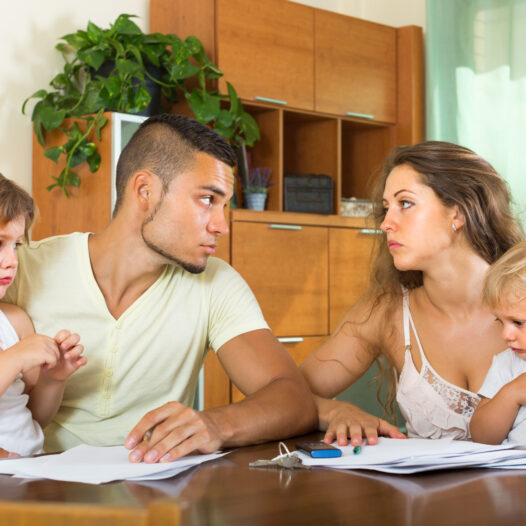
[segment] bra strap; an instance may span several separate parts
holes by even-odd
[[[410,332],[409,325],[410,321],[409,320],[410,316],[409,307],[409,293],[405,286],[402,290],[403,294],[403,322],[404,340],[405,350],[411,350]]]

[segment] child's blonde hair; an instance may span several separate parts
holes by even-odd
[[[512,303],[526,299],[526,241],[522,241],[511,248],[507,251],[494,263],[490,267],[486,274],[483,291],[483,300],[493,309],[502,306],[508,306]]]
[[[0,224],[5,224],[14,219],[20,216],[24,216],[25,222],[24,237],[27,242],[29,235],[29,230],[35,218],[35,206],[33,198],[24,190],[11,180],[0,174]]]

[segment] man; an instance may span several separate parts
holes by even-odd
[[[77,233],[43,240],[20,250],[20,271],[10,297],[30,314],[39,333],[52,334],[64,324],[80,335],[88,362],[68,383],[59,413],[46,430],[46,450],[60,450],[82,443],[109,445],[125,442],[132,461],[167,462],[193,451],[210,452],[224,446],[237,446],[302,433],[316,426],[316,411],[309,389],[287,353],[270,332],[252,293],[240,276],[224,262],[213,257],[218,237],[229,233],[223,212],[233,193],[234,154],[226,141],[205,126],[183,116],[165,114],[145,120],[121,154],[117,168],[117,197],[114,215],[108,226],[98,234]],[[238,404],[201,412],[190,409],[199,371],[209,345],[214,349],[231,379],[248,397]]]

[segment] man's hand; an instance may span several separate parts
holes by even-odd
[[[323,441],[330,444],[336,439],[339,446],[346,446],[350,437],[352,446],[361,444],[365,436],[368,445],[373,445],[377,443],[379,434],[393,438],[407,438],[398,429],[397,427],[384,420],[372,415],[349,403],[341,401],[331,401],[333,408],[329,413],[325,436]],[[322,422],[319,423],[324,427]]]
[[[52,379],[58,381],[64,381],[79,368],[86,364],[86,358],[82,356],[83,346],[79,344],[80,338],[78,334],[73,334],[66,330],[62,330],[57,333],[54,339],[60,352],[59,357],[55,365],[47,368],[47,375]]]
[[[177,402],[169,402],[161,407],[147,413],[132,430],[125,441],[125,447],[133,450],[128,457],[131,462],[139,462],[143,460],[148,463],[163,462],[169,462],[196,450],[202,453],[212,453],[221,447],[223,442],[218,429],[210,415],[205,412],[196,411]]]

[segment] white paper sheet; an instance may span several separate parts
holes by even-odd
[[[221,452],[205,455],[192,455],[184,457],[169,463],[148,464],[144,463],[131,463],[128,459],[129,451],[124,446],[100,447],[81,445],[59,454],[49,455],[33,458],[8,459],[0,461],[0,473],[13,475],[18,477],[39,478],[45,478],[57,480],[97,484],[123,479],[146,480],[150,478],[169,478],[198,464],[221,457],[226,454]]]
[[[507,444],[494,446],[465,441],[461,441],[446,439],[433,440],[427,439],[391,439],[381,437],[376,446],[363,446],[360,454],[354,454],[352,446],[340,447],[343,456],[334,458],[313,458],[301,452],[297,452],[304,464],[316,467],[328,467],[336,469],[365,469],[397,474],[408,474],[427,471],[467,467],[512,467],[516,469],[526,469],[526,451],[518,448],[516,444]]]

